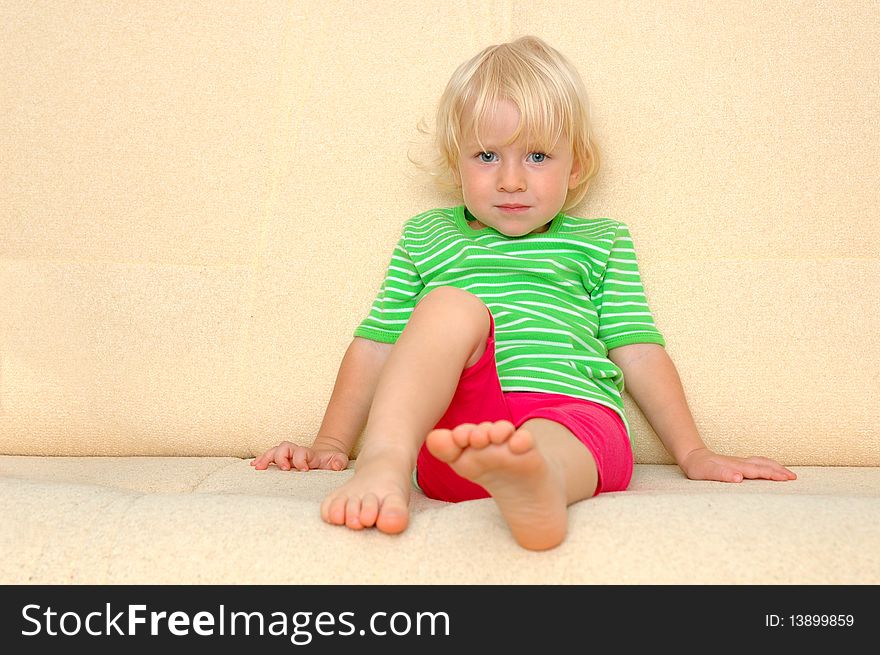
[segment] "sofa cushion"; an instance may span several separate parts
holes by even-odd
[[[326,493],[349,478],[354,472],[254,470],[244,458],[66,458],[0,457],[0,539],[5,555],[0,564],[0,583],[391,584],[395,583],[482,584],[706,584],[875,584],[880,582],[880,468],[795,467],[797,482],[750,481],[739,484],[689,481],[672,465],[637,465],[628,491],[606,494],[572,505],[566,541],[550,552],[530,552],[517,546],[491,498],[454,504],[429,499],[414,489],[410,527],[398,536],[371,530],[357,532],[322,522],[318,507]]]

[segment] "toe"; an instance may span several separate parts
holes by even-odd
[[[527,429],[519,429],[512,435],[508,441],[508,445],[511,451],[515,454],[522,454],[533,448],[534,442],[532,435]]]
[[[357,530],[361,529],[366,526],[361,524],[360,518],[361,510],[361,498],[353,497],[348,499],[347,503],[345,505],[345,525],[350,528]]]
[[[470,446],[470,437],[471,433],[477,426],[472,423],[466,423],[455,427],[452,431],[452,437],[454,441],[460,448],[464,448]]]
[[[485,448],[490,442],[489,432],[493,424],[490,422],[482,422],[471,432],[470,439],[470,446],[478,449]]]
[[[405,529],[408,523],[408,509],[406,500],[401,496],[392,494],[385,497],[380,507],[376,526],[380,531],[391,534],[400,533]]]
[[[336,525],[343,525],[345,521],[346,496],[332,496],[326,500],[322,508],[322,516],[326,522]]]
[[[489,431],[489,435],[490,441],[494,444],[500,444],[510,438],[515,429],[514,425],[509,421],[505,420],[501,420],[494,423]]]
[[[429,452],[441,461],[448,462],[454,461],[460,454],[461,448],[453,438],[453,433],[449,430],[438,429],[430,432],[426,438],[426,446]]]
[[[379,504],[377,496],[373,493],[367,493],[362,500],[359,521],[364,526],[371,526],[375,525],[378,516],[379,508]]]

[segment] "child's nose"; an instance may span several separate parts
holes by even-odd
[[[509,162],[500,167],[498,183],[498,190],[508,192],[523,191],[526,189],[525,176],[522,167],[516,162]]]

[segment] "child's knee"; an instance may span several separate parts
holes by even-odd
[[[466,321],[489,330],[489,310],[483,301],[475,295],[465,290],[450,286],[441,286],[432,290],[421,299],[414,310],[424,312],[428,311],[440,313],[446,321],[460,327],[462,322]]]

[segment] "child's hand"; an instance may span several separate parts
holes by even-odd
[[[796,479],[796,474],[784,467],[776,461],[763,457],[755,457],[743,458],[719,455],[706,448],[699,448],[688,454],[680,464],[687,477],[694,480],[712,480],[726,482],[741,482],[744,478],[755,479],[767,479],[781,481]]]
[[[271,463],[283,470],[289,470],[293,468],[300,471],[307,471],[311,469],[322,469],[338,471],[346,469],[349,461],[347,453],[332,449],[315,449],[298,445],[285,440],[277,446],[268,450],[262,455],[249,462],[257,470],[265,470]]]

